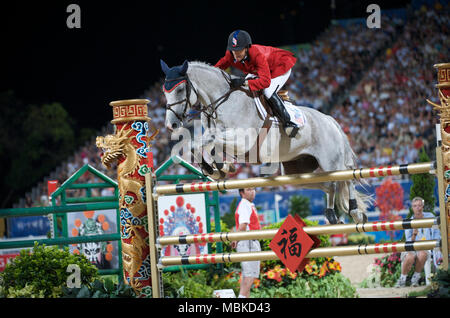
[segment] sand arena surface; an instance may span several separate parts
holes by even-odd
[[[426,288],[427,286],[398,288],[359,288],[358,286],[363,280],[369,276],[370,272],[369,266],[374,263],[375,258],[381,258],[389,254],[373,254],[371,255],[361,255],[341,256],[337,256],[333,258],[341,264],[342,271],[341,273],[351,281],[352,285],[356,287],[358,293],[360,298],[398,298],[407,297],[408,294],[413,291],[420,291]]]

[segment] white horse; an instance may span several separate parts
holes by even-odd
[[[166,76],[163,89],[167,101],[166,126],[171,131],[182,126],[190,110],[199,107],[201,112],[201,121],[205,132],[202,139],[195,140],[195,145],[191,150],[205,173],[213,174],[213,167],[223,171],[221,175],[223,178],[230,168],[220,160],[225,157],[225,162],[237,157],[242,158],[258,142],[258,135],[263,129],[264,120],[258,114],[254,98],[244,89],[230,90],[230,76],[218,68],[202,62],[184,62],[183,65],[170,68],[161,59],[161,67]],[[296,138],[289,138],[281,127],[273,127],[266,132],[268,136],[259,139],[260,146],[256,154],[260,163],[282,163],[285,174],[306,173],[317,171],[328,171],[356,169],[356,157],[346,136],[337,122],[331,117],[311,108],[297,106],[303,113],[306,123],[300,130]],[[350,215],[356,223],[367,222],[365,211],[371,198],[355,190],[355,181],[343,181],[306,185],[304,187],[324,190],[327,197],[327,208],[324,213],[331,224],[339,223],[334,211],[335,195],[338,209]],[[199,148],[208,151],[215,160],[204,158]]]

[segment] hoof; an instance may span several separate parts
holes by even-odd
[[[230,173],[234,173],[236,170],[236,169],[232,163],[218,163],[214,162],[213,165],[216,169],[221,171],[225,173],[226,174]]]
[[[206,164],[200,164],[201,170],[204,175],[208,176],[213,174],[214,172],[214,170],[210,165]]]
[[[358,210],[351,210],[349,214],[353,219],[355,223],[366,223],[368,220],[367,215],[364,213]]]
[[[226,164],[228,167],[228,173],[234,173],[236,172],[236,168],[233,163]]]
[[[236,169],[234,165],[232,164],[234,163],[224,163],[223,168],[219,170],[221,170],[227,174],[229,173],[233,173],[236,172]]]
[[[325,211],[325,215],[330,224],[338,224],[338,220],[336,216],[335,211],[332,209],[327,208]]]
[[[210,175],[211,178],[215,180],[220,180],[224,179],[226,175],[223,171],[215,169],[212,170],[214,170],[213,174]]]

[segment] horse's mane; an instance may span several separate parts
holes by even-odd
[[[189,63],[189,67],[191,67],[191,66],[195,68],[205,69],[210,71],[217,72],[217,75],[219,75],[223,74],[229,81],[231,77],[231,75],[219,68],[217,68],[214,66],[206,62],[198,61],[190,61]],[[188,67],[188,71],[189,73],[189,69]]]

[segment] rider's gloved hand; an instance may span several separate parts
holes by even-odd
[[[231,81],[230,85],[232,89],[237,88],[238,88],[243,85],[244,85],[246,81],[245,77],[241,77],[237,78],[231,79]]]

